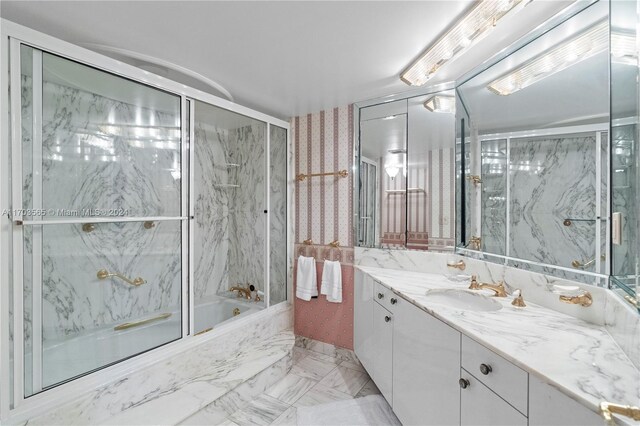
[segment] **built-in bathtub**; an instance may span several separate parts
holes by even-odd
[[[168,309],[155,315],[129,320],[130,324],[164,315],[167,317],[120,330],[115,329],[120,323],[99,328],[65,340],[44,341],[42,367],[42,384],[44,389],[122,360],[179,339],[182,331],[180,311]],[[194,309],[196,333],[207,331],[238,318],[247,316],[264,308],[264,302],[247,301],[243,299],[220,296],[210,296],[198,301]],[[32,373],[29,369],[25,373],[25,387],[30,388]],[[27,365],[31,365],[31,355],[26,354]]]

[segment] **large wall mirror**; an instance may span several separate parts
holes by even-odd
[[[454,191],[455,156],[454,140],[455,124],[455,101],[453,89],[359,107],[359,136],[356,148],[356,163],[359,168],[356,178],[356,244],[361,247],[390,248],[441,251],[452,251],[454,247],[455,224],[454,219],[455,208]]]
[[[609,2],[596,2],[476,75],[457,86],[457,145],[458,184],[460,188],[458,247],[463,251],[470,250],[484,253],[487,259],[530,270],[597,285],[607,285],[610,269],[610,210],[611,190],[616,188],[610,173],[609,29]]]

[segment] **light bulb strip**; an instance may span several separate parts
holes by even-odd
[[[496,79],[487,86],[489,90],[499,95],[506,96],[512,94],[529,86],[547,77],[557,73],[577,63],[587,59],[608,48],[608,21],[602,21],[577,35],[555,46],[530,60],[521,66]]]
[[[472,44],[484,36],[506,15],[520,5],[523,7],[532,0],[480,0],[452,27],[401,73],[400,77],[403,82],[410,85],[419,86],[424,84],[446,63],[457,57]]]

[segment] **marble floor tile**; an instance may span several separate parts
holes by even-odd
[[[293,350],[293,360],[294,364],[307,356],[309,351],[305,349],[298,347],[294,347]]]
[[[223,422],[218,424],[218,426],[241,426],[229,419],[225,419]],[[200,425],[211,425],[216,423],[200,423]]]
[[[214,425],[219,424],[227,418],[229,414],[224,408],[220,407],[215,407],[211,404],[192,415],[179,424],[187,426],[210,425]]]
[[[288,409],[273,422],[272,425],[283,426],[297,426],[297,407],[292,406]]]
[[[353,396],[355,396],[370,379],[367,373],[351,369],[346,367],[338,366],[319,382],[323,385]]]
[[[294,407],[311,406],[318,405],[335,401],[342,400],[353,399],[351,395],[344,393],[332,388],[319,384],[317,384],[303,396],[294,403]]]
[[[288,409],[290,405],[270,396],[263,394],[254,399],[245,406],[229,417],[230,420],[241,426],[248,425],[269,425]]]
[[[309,355],[295,363],[290,372],[302,377],[306,377],[315,380],[320,381],[332,370],[336,368],[336,364],[328,361],[321,360],[313,356]]]
[[[292,404],[314,386],[318,381],[296,375],[296,374],[289,373],[287,376],[267,390],[266,394],[288,404]]]
[[[336,365],[340,364],[343,361],[334,357],[317,352],[312,351],[308,351],[308,352],[307,356],[310,357],[335,364]]]
[[[369,380],[360,391],[356,394],[356,398],[362,397],[375,394],[379,394],[381,393],[373,381],[374,380]]]
[[[359,362],[357,363],[350,361],[342,361],[339,365],[343,367],[351,368],[352,369],[358,371],[365,372],[364,368]]]

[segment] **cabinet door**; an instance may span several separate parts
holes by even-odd
[[[368,275],[357,269],[355,272],[354,317],[354,350],[360,361],[369,374],[373,376],[373,360],[372,355],[374,351],[373,341],[374,337],[373,328],[373,292],[374,282],[372,278]]]
[[[601,416],[578,402],[532,375],[530,375],[529,384],[529,425],[534,426],[572,425],[579,426],[598,426],[604,424]]]
[[[527,426],[527,418],[512,406],[475,378],[465,370],[461,368],[460,373],[461,379],[466,380],[468,384],[465,388],[461,389],[461,395],[460,399],[461,407],[461,420],[460,424],[463,426],[514,426]]]
[[[459,332],[406,301],[399,298],[394,308],[393,375],[393,409],[400,421],[405,425],[458,425],[460,421],[460,389],[459,385],[461,336]]]
[[[393,407],[392,391],[393,387],[392,378],[393,365],[392,352],[393,338],[394,328],[393,315],[378,303],[374,303],[373,335],[374,333],[373,360],[374,368],[371,376],[377,386],[389,404]]]

